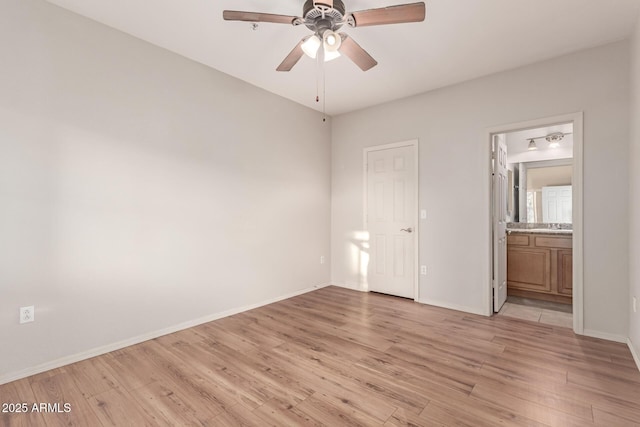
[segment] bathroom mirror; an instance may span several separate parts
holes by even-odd
[[[573,168],[571,159],[563,159],[560,160],[519,163],[517,168],[518,174],[517,183],[510,187],[510,194],[518,198],[518,209],[514,209],[513,218],[514,222],[529,223],[572,223],[572,182]]]

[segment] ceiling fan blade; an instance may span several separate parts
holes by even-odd
[[[298,17],[292,16],[273,14],[239,11],[223,10],[223,20],[255,22],[262,22],[286,24],[293,24],[294,20],[298,19]]]
[[[349,58],[359,67],[365,72],[378,64],[376,60],[372,57],[358,44],[354,40],[344,33],[340,33],[342,40],[342,42],[338,52],[345,55]]]
[[[425,21],[426,9],[424,1],[416,3],[406,4],[381,8],[358,11],[351,14],[353,24],[349,23],[354,27],[358,27],[391,24],[399,23],[416,22]]]
[[[313,4],[315,5],[313,6],[319,5],[323,5],[330,8],[333,8],[333,0],[314,0]]]
[[[296,64],[304,54],[304,51],[302,50],[302,46],[304,39],[300,41],[281,63],[276,70],[279,71],[290,71]]]

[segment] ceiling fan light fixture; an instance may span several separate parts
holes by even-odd
[[[306,55],[313,59],[315,59],[317,55],[318,50],[322,43],[319,37],[315,35],[312,35],[303,42],[301,46],[302,49]]]
[[[325,48],[325,52],[324,61],[327,62],[333,60],[341,56],[339,52],[337,51],[327,51]]]
[[[529,141],[528,148],[529,151],[537,150],[538,148],[536,144],[534,139],[530,139]]]
[[[341,45],[342,40],[340,35],[330,30],[326,30],[323,35],[323,38],[325,53],[333,52],[337,52]]]

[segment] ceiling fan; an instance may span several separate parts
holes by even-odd
[[[425,17],[425,2],[406,4],[347,13],[343,0],[306,0],[303,7],[302,17],[252,12],[227,10],[223,11],[223,20],[254,22],[263,22],[295,25],[304,25],[314,33],[305,37],[298,43],[278,67],[276,71],[290,71],[305,53],[312,58],[319,56],[326,61],[333,59],[343,54],[351,59],[357,66],[366,71],[377,65],[377,61],[349,36],[344,33],[336,33],[345,24],[353,28],[358,27],[424,21]]]

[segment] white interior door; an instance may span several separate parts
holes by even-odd
[[[416,223],[414,224],[417,201],[415,199],[416,180],[415,175],[415,162],[416,150],[414,145],[367,152],[367,228],[369,232],[370,253],[367,274],[368,290],[414,299],[415,275],[414,244]]]
[[[494,312],[498,312],[507,299],[507,266],[506,233],[507,185],[507,150],[504,135],[494,135],[493,140],[493,252],[494,267],[493,270]]]

